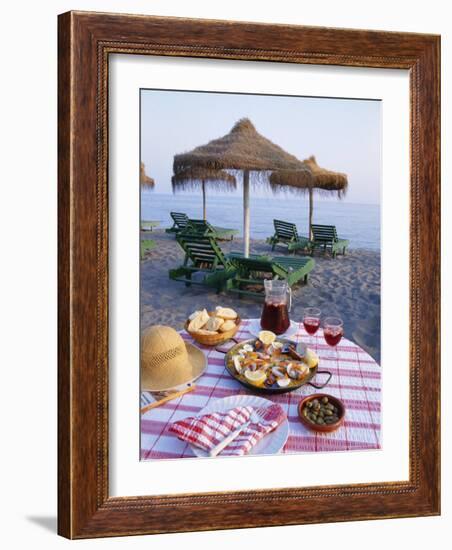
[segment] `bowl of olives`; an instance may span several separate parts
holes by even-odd
[[[332,432],[338,429],[343,423],[345,416],[345,407],[341,400],[333,396],[325,394],[313,394],[302,399],[298,406],[298,412],[301,422],[309,429],[319,432]]]

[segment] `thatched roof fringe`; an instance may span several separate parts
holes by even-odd
[[[173,192],[180,190],[192,190],[201,186],[203,181],[207,188],[211,187],[225,191],[231,191],[236,189],[236,180],[235,176],[223,170],[202,169],[194,167],[183,171],[179,171],[172,176],[172,184]]]
[[[327,191],[340,191],[342,195],[346,193],[348,185],[348,178],[346,174],[338,172],[334,172],[323,168],[318,165],[314,156],[312,156],[302,162],[312,171],[316,188]]]
[[[141,186],[145,188],[150,188],[148,189],[154,188],[155,184],[155,180],[154,179],[149,177],[147,181],[143,182],[142,180],[141,185]]]
[[[172,177],[172,182],[176,184],[182,183],[188,180],[199,181],[223,181],[230,184],[235,184],[236,180],[235,176],[225,171],[199,170],[187,170],[185,171],[176,173]]]
[[[348,185],[348,179],[346,174],[327,170],[318,166],[314,157],[312,156],[303,162],[303,170],[282,170],[273,172],[270,176],[270,183],[275,191],[284,186],[296,193],[304,194],[311,188],[315,190],[317,194],[327,195],[327,194],[335,191],[340,199],[345,195]]]
[[[295,196],[293,195],[305,196],[309,194],[309,187],[301,188],[296,188],[288,186],[282,185],[270,185],[270,189],[274,195]],[[340,200],[345,196],[345,192],[342,190],[325,190],[318,188],[312,188],[316,196],[329,197],[336,195]]]
[[[173,175],[172,182],[172,186],[173,192],[181,191],[198,190],[202,185],[202,180],[192,179],[185,179],[177,182]],[[219,190],[223,192],[230,191],[234,191],[237,187],[236,182],[230,183],[226,182],[222,180],[206,180],[205,183],[205,189]]]
[[[155,180],[147,175],[145,171],[145,166],[143,162],[140,162],[140,182],[143,187],[152,188],[155,186]]]

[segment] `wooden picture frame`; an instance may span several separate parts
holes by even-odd
[[[432,35],[277,25],[81,12],[70,12],[59,16],[58,173],[58,290],[59,296],[58,343],[58,455],[58,533],[69,538],[78,538],[345,521],[369,519],[437,515],[440,511],[440,214],[440,37]],[[108,74],[109,54],[180,56],[381,68],[408,69],[410,76],[411,136],[410,235],[410,447],[409,481],[366,484],[141,497],[110,497],[108,489],[108,193]]]

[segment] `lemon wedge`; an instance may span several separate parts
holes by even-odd
[[[234,355],[236,356],[233,356],[233,363],[236,370],[238,374],[241,374],[243,369],[242,368],[240,361],[240,357],[238,355]]]
[[[254,385],[262,385],[265,381],[267,377],[265,372],[259,370],[255,371],[246,370],[244,374],[245,377],[248,381]]]
[[[261,332],[260,330],[258,337],[261,342],[265,345],[269,345],[273,343],[276,339],[276,335],[271,331],[266,330],[262,330]]]
[[[277,379],[277,383],[280,387],[284,388],[289,386],[291,379],[287,377],[285,377]]]
[[[307,349],[304,355],[304,360],[306,364],[307,364],[309,368],[312,368],[319,364],[319,358],[317,354],[312,350],[311,349]]]

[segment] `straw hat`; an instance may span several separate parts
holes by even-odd
[[[165,391],[193,381],[203,373],[206,367],[206,360],[203,352],[191,344],[185,343],[181,336],[173,329],[167,326],[156,325],[145,330],[141,339],[141,388],[145,391]]]

